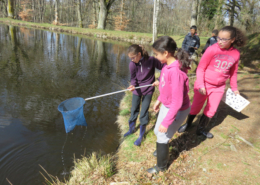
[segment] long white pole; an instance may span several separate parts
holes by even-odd
[[[129,89],[124,89],[126,90],[122,90],[114,92],[101,95],[93,97],[87,98],[84,100],[87,101],[93,99],[102,97],[115,94],[127,91],[129,91]],[[137,89],[145,87],[152,86],[152,84],[148,84],[150,85],[138,86],[140,87],[135,87],[135,89]]]

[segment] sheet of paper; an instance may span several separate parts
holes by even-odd
[[[241,112],[250,102],[240,95],[235,95],[233,92],[229,87],[228,89],[224,95],[223,94],[222,101],[223,101],[232,108],[238,112]]]

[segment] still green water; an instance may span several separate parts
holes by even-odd
[[[80,97],[85,98],[121,90],[127,87],[130,77],[128,66],[130,61],[126,54],[127,46],[83,38],[40,30],[9,26],[2,24],[0,28],[0,149],[0,185],[9,184],[6,179],[15,185],[20,184],[41,184],[45,181],[39,172],[43,172],[39,165],[43,167],[52,175],[56,176],[60,179],[67,178],[73,166],[73,157],[79,158],[92,152],[111,153],[115,152],[119,142],[119,129],[115,123],[120,101],[124,93],[88,101],[84,106],[84,113],[88,127],[77,126],[72,132],[66,135],[62,115],[57,109],[58,105],[63,101],[72,97]]]

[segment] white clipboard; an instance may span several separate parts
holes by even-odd
[[[231,89],[229,87],[228,89],[224,95],[223,94],[222,101],[224,102],[232,108],[238,112],[241,112],[250,102],[246,99],[240,95],[235,95]]]

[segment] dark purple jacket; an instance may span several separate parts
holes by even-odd
[[[139,62],[139,63],[130,62],[129,67],[131,75],[131,85],[135,86],[135,87],[152,84],[155,80],[155,68],[161,70],[164,65],[160,61],[153,57],[149,57],[146,61],[143,57]],[[146,87],[139,89],[134,90],[133,93],[134,94],[139,96],[143,95],[152,94],[154,91],[154,87],[152,86],[148,87]]]

